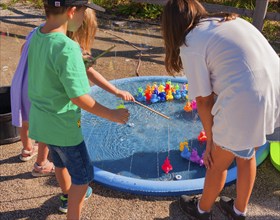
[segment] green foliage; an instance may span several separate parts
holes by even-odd
[[[157,5],[142,3],[130,3],[132,4],[128,4],[118,5],[115,11],[116,11],[117,14],[125,15],[131,17],[142,18],[155,19],[157,18],[161,15],[162,11],[162,7],[161,7]]]
[[[230,6],[238,8],[244,8],[250,10],[255,10],[256,0],[202,0],[202,2],[209,3],[218,4],[227,5],[225,6]],[[268,6],[268,11],[273,12],[280,12],[279,3],[276,1],[269,1]]]
[[[44,0],[26,0],[29,2],[33,3],[34,6],[38,8],[43,8],[43,4],[44,6],[43,1]]]
[[[129,0],[115,0],[111,1],[107,0],[93,0],[93,2],[100,5],[114,13],[114,14],[121,15],[129,17],[137,18],[141,18],[154,19],[158,18],[161,14],[163,10],[163,7],[158,5],[143,3],[136,3]]]
[[[0,8],[1,6],[3,10],[4,10],[8,9],[9,5],[4,3],[0,3]]]

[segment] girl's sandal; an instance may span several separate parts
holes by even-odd
[[[32,147],[32,150],[28,151],[29,150],[25,150],[23,149],[20,156],[19,157],[21,161],[26,162],[32,159],[32,158],[38,154],[38,146],[36,145]]]
[[[36,163],[34,163],[34,169],[32,171],[32,176],[37,177],[47,176],[54,175],[55,173],[55,168],[53,163],[48,160],[47,161],[44,165],[40,166]]]

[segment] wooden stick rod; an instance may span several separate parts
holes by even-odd
[[[134,103],[135,103],[145,108],[146,108],[151,111],[165,118],[170,120],[170,117],[167,116],[149,107],[137,101],[134,101]]]
[[[112,46],[103,52],[99,55],[93,58],[92,59],[91,61],[93,62],[104,55],[109,52],[117,46],[115,45]]]

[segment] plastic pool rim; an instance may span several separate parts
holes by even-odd
[[[119,191],[133,193],[131,194],[136,194],[156,196],[176,196],[186,194],[197,194],[202,193],[205,178],[201,178],[186,180],[162,181],[155,181],[149,180],[139,179],[123,176],[108,172],[94,166],[94,180],[100,184]],[[269,153],[269,144],[267,143],[259,148],[256,153],[257,166],[265,160]],[[226,185],[229,185],[235,182],[236,178],[237,168],[236,166],[228,170],[226,181]]]

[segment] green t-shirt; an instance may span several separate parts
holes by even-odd
[[[81,96],[89,92],[90,88],[84,64],[82,58],[81,50],[78,44],[62,33],[54,33],[42,34],[39,27],[31,40],[28,53],[28,94],[31,104],[29,116],[29,136],[33,139],[48,144],[60,146],[73,146],[81,143],[83,139],[80,127],[80,122],[81,112],[80,108],[73,104],[70,99]]]

